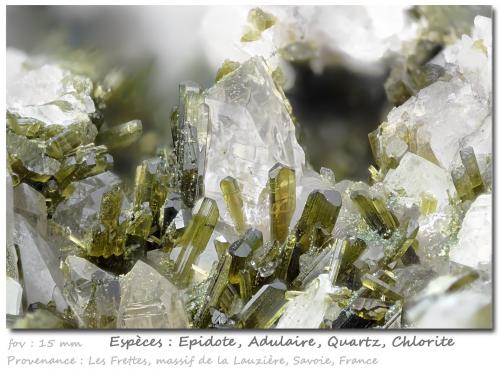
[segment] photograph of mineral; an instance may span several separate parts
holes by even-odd
[[[7,6],[6,144],[7,148],[6,185],[7,328],[19,329],[177,329],[217,328],[227,329],[492,328],[492,53],[492,8],[485,6]]]

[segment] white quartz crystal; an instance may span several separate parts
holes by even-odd
[[[7,99],[6,103],[8,112],[19,117],[37,120],[47,125],[54,125],[67,126],[75,123],[90,122],[89,115],[96,110],[91,96],[92,90],[92,81],[88,78],[76,75],[53,64],[47,64],[40,60],[31,59],[20,51],[13,49],[7,49]]]
[[[76,256],[68,256],[65,261],[63,266],[64,276],[64,294],[80,325],[80,327],[97,328],[113,327],[117,316],[120,299],[120,288],[118,278],[84,259]]]
[[[63,284],[63,276],[59,268],[59,260],[51,246],[48,243],[21,215],[15,215],[15,230],[14,241],[19,248],[25,292],[28,305],[39,302],[47,305],[50,301],[54,301],[58,310],[63,310],[68,306],[62,294]]]
[[[130,272],[120,279],[121,295],[121,300],[118,314],[117,327],[122,328],[184,328],[188,327],[188,322],[186,314],[177,289],[170,281],[144,262],[138,261]]]
[[[493,247],[492,242],[492,194],[484,194],[479,196],[472,204],[464,217],[460,231],[458,235],[458,243],[450,249],[450,260],[473,268],[477,268],[491,263],[492,251]]]
[[[438,209],[442,209],[449,204],[448,200],[449,196],[454,196],[456,191],[449,173],[443,169],[429,161],[408,151],[403,157],[396,169],[390,169],[384,179],[384,184],[390,191],[394,192],[403,191],[405,196],[412,198],[417,205],[420,201],[422,193],[430,193],[437,201],[438,205]]]
[[[261,57],[254,57],[241,65],[237,70],[225,77],[205,92],[206,102],[210,108],[211,126],[207,155],[205,182],[205,195],[216,200],[223,221],[232,224],[224,203],[219,183],[225,176],[233,176],[238,182],[243,196],[247,221],[256,226],[262,224],[268,213],[268,208],[258,208],[259,198],[268,180],[268,172],[278,161],[295,169],[296,179],[300,181],[305,160],[305,154],[295,138],[295,127],[283,95],[276,87],[265,62]]]

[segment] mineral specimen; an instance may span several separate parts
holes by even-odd
[[[296,138],[296,120],[282,88],[284,72],[275,68],[276,57],[295,63],[311,62],[319,72],[324,64],[340,58],[327,47],[338,41],[337,49],[357,68],[377,65],[388,46],[377,37],[367,37],[362,44],[375,43],[370,54],[345,49],[352,35],[333,31],[350,27],[325,23],[326,17],[316,9],[276,7],[276,14],[255,7],[250,11],[242,40],[249,59],[224,62],[215,77],[215,84],[204,91],[196,82],[181,82],[178,103],[170,118],[173,147],[162,146],[134,163],[135,179],[129,179],[120,172],[123,149],[141,140],[143,117],[119,119],[109,112],[114,99],[128,101],[112,89],[131,87],[120,78],[118,84],[81,75],[46,57],[31,57],[9,48],[7,55],[7,311],[8,326],[18,328],[335,328],[487,328],[492,326],[492,146],[491,19],[479,16],[472,23],[471,8],[413,8],[411,15],[427,20],[416,25],[417,31],[400,51],[386,85],[389,100],[396,104],[376,130],[368,134],[375,164],[369,167],[370,183],[338,179],[331,169],[312,170]],[[339,22],[345,14],[359,15],[359,19],[379,19],[360,8],[347,8],[330,17]],[[115,173],[111,151],[118,159]]]

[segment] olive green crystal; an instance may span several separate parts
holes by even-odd
[[[223,78],[225,76],[229,74],[238,68],[242,65],[238,62],[233,61],[226,59],[223,63],[222,65],[216,73],[215,82],[217,82]]]
[[[226,206],[238,232],[240,234],[244,233],[246,226],[243,201],[241,193],[239,186],[237,182],[233,177],[228,176],[221,180],[220,185],[221,190],[225,200]]]
[[[139,120],[134,120],[118,125],[112,127],[108,129],[101,129],[96,139],[99,142],[105,145],[110,149],[115,149],[124,148],[129,146],[139,140],[142,135],[142,122]]]
[[[197,327],[206,327],[210,318],[210,309],[213,308],[219,309],[218,303],[220,298],[228,283],[228,279],[232,260],[232,256],[226,253],[222,257],[219,261],[216,269],[216,273],[210,278],[210,282],[205,297],[204,302],[197,316]]]
[[[247,25],[246,30],[242,37],[240,41],[245,42],[257,41],[261,37],[261,33],[275,24],[277,20],[275,16],[258,8],[254,8],[249,11],[247,18]]]
[[[315,228],[321,228],[325,230],[327,234],[330,234],[334,226],[342,204],[342,199],[339,192],[332,190],[315,190],[309,194],[302,214],[295,228],[295,234],[298,242],[301,246],[303,252],[306,252],[311,246],[311,238]]]
[[[209,198],[204,198],[195,205],[193,218],[176,245],[181,249],[175,261],[174,270],[179,286],[184,287],[189,283],[192,272],[192,265],[205,248],[219,219],[219,211],[216,202]]]
[[[232,262],[229,277],[230,283],[236,284],[240,284],[240,271],[244,270],[250,262],[250,259],[257,250],[263,246],[263,236],[261,232],[254,228],[249,228],[241,239],[232,244],[229,248],[229,253],[232,257]]]
[[[296,203],[296,195],[295,172],[294,170],[280,163],[278,163],[269,170],[270,208],[270,222],[271,238],[283,244],[287,237],[289,225],[295,209]]]
[[[285,283],[279,280],[276,280],[271,283],[263,286],[257,292],[244,306],[238,316],[240,327],[249,328],[259,328],[263,329],[271,327],[286,309],[287,300],[285,299],[286,287]]]
[[[121,215],[121,207],[123,199],[123,192],[119,186],[114,186],[111,190],[105,193],[102,198],[99,216],[99,222],[92,232],[92,241],[87,252],[91,256],[102,257],[107,258],[113,255],[118,256],[124,253],[128,223],[126,220],[122,220]]]
[[[377,198],[372,198],[366,191],[360,190],[352,192],[350,197],[359,209],[361,215],[368,225],[383,237],[385,238],[389,238],[393,232],[399,225],[398,221],[391,211],[386,206],[382,200]]]

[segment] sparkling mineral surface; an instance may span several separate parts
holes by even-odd
[[[383,30],[379,15],[363,8],[347,8],[337,15],[298,8],[253,8],[245,15],[238,39],[248,56],[236,61],[224,60],[212,86],[205,89],[191,81],[179,81],[179,100],[170,117],[172,146],[158,146],[156,155],[134,164],[135,179],[126,179],[113,169],[117,157],[142,138],[142,116],[111,123],[105,107],[121,95],[114,95],[114,87],[78,73],[49,57],[31,56],[14,49],[7,50],[7,101],[6,124],[7,154],[7,245],[7,324],[15,328],[264,328],[492,328],[492,128],[492,19],[483,16],[471,17],[467,8],[421,6],[412,10],[420,19],[414,32],[391,44],[392,31]],[[374,132],[367,133],[373,155],[367,182],[338,179],[333,171],[323,167],[319,173],[310,168],[298,139],[300,126],[282,88],[282,73],[276,68],[276,57],[291,63],[313,63],[317,72],[342,54],[358,69],[375,68],[388,49],[397,54],[385,86],[389,101],[394,105]],[[373,21],[368,34],[347,32],[356,21],[339,24],[346,14]],[[366,37],[360,45],[351,41]]]

